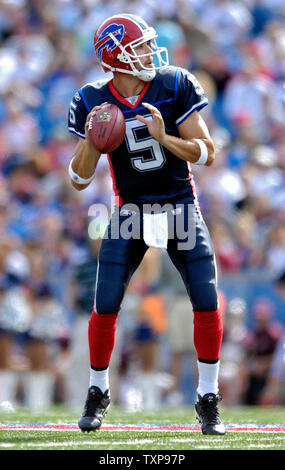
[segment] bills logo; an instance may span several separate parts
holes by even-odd
[[[97,41],[99,44],[102,40],[106,39],[98,48],[97,50],[98,58],[101,62],[102,58],[102,54],[104,49],[110,50],[114,50],[117,46],[113,39],[108,34],[112,33],[115,38],[120,42],[122,39],[124,35],[124,26],[113,23],[113,24],[109,25],[101,34]]]

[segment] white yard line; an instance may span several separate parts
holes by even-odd
[[[104,446],[125,445],[151,444],[156,441],[153,439],[143,439],[145,440],[112,441],[110,444],[110,441],[101,441],[95,440],[85,441],[87,440],[81,441],[64,441],[56,443],[57,442],[37,443],[26,443],[21,446],[24,447],[71,447],[69,448],[80,447],[90,445],[94,447],[95,450],[98,447]],[[3,447],[12,447],[19,446],[19,444],[5,443],[7,444],[0,444],[0,449]]]

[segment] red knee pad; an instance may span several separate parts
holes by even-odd
[[[223,329],[222,316],[219,310],[204,312],[200,312],[194,311],[194,344],[197,353],[198,359],[209,361],[217,361],[219,358],[222,341],[223,333]]]
[[[88,334],[90,358],[91,367],[98,369],[104,369],[109,365],[115,342],[116,322],[119,314],[97,314],[94,310],[90,317],[89,321]]]

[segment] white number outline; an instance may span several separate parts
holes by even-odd
[[[75,113],[74,111],[77,109],[77,105],[72,101],[71,100],[70,107],[69,115],[70,119],[70,123],[74,125],[76,124],[76,120]]]
[[[136,130],[148,127],[139,121],[135,118],[131,118],[126,121],[126,130],[125,139],[129,154],[137,153],[141,151],[150,150],[152,157],[152,159],[145,160],[143,156],[131,157],[131,163],[134,169],[139,172],[152,171],[162,168],[166,162],[166,158],[162,147],[157,140],[150,136],[146,138],[142,139],[138,139],[136,135]],[[152,119],[151,113],[143,116],[147,119]],[[149,143],[145,146],[142,146],[143,142]],[[159,162],[154,167],[153,162]],[[151,167],[147,168],[151,163]]]

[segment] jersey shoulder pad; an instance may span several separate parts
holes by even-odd
[[[105,78],[107,79],[102,79],[91,82],[86,83],[81,89],[84,90],[90,90],[92,89],[97,90],[101,90],[107,85],[110,80],[110,78]]]
[[[161,82],[161,86],[162,86],[169,91],[175,91],[175,90],[177,86],[177,76],[179,69],[178,67],[172,66],[168,66],[168,67],[158,70],[157,75],[158,80]]]
[[[92,82],[89,82],[80,88],[79,92],[83,99],[88,112],[90,112],[92,107],[96,106],[105,101],[104,91],[107,90],[108,83],[110,79],[103,79]]]
[[[201,85],[195,75],[188,70],[184,68],[179,68],[179,72],[177,81],[178,85],[178,87],[184,88],[193,87],[197,95],[204,96],[205,94],[203,87]]]

